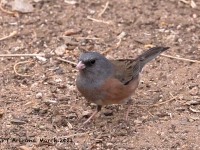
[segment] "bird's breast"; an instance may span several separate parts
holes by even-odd
[[[104,94],[102,90],[101,92],[101,87],[103,83],[102,81],[88,80],[86,80],[80,77],[78,77],[76,81],[77,88],[82,95],[90,102],[98,104],[98,105],[102,105],[102,104],[101,100],[104,99]]]

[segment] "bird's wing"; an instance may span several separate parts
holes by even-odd
[[[115,72],[114,76],[124,84],[126,85],[127,84],[132,80],[138,77],[139,73],[143,70],[142,69],[145,65],[146,64],[155,58],[161,53],[170,48],[168,47],[154,47],[152,48],[151,48],[137,57],[136,59],[125,59],[113,60],[111,61],[115,67]]]
[[[141,70],[140,65],[140,61],[133,59],[119,59],[117,60],[111,60],[111,62],[114,66],[115,71],[114,72],[114,77],[120,81],[124,84],[126,85],[127,84],[132,80],[137,77],[138,77],[139,74]]]

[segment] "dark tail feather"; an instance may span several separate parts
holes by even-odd
[[[145,64],[146,64],[155,58],[163,52],[168,49],[170,48],[168,47],[155,47],[151,48],[142,54],[137,58],[140,62],[140,67],[143,68]]]
[[[168,47],[155,47],[151,48],[139,56],[138,57],[136,60],[136,64],[134,65],[132,69],[133,69],[132,76],[131,80],[128,81],[124,84],[126,85],[135,78],[138,77],[139,73],[143,70],[142,69],[145,65],[146,64],[155,58],[163,52],[168,49],[170,48]],[[135,64],[135,59],[134,62]]]

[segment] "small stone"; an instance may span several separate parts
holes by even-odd
[[[197,14],[193,14],[192,16],[195,20],[197,18]]]
[[[189,122],[193,122],[195,121],[191,118],[189,118],[188,120]]]
[[[95,10],[89,9],[88,11],[90,15],[93,15],[97,12]]]
[[[89,111],[84,111],[80,114],[82,114],[82,118],[83,117],[91,115],[91,112]]]
[[[182,27],[183,26],[179,25],[177,26],[177,30],[181,29]]]
[[[44,0],[32,0],[36,3],[43,1]]]
[[[78,3],[76,0],[64,0],[65,3],[69,4],[74,5]]]
[[[44,130],[46,127],[42,125],[41,126],[40,124],[39,129]]]
[[[180,37],[178,40],[179,43],[182,43],[183,41]]]
[[[113,146],[113,143],[106,143],[106,146],[111,147],[109,146]]]
[[[198,94],[199,90],[197,86],[193,87],[190,91],[189,89],[189,94],[193,96]]]
[[[72,120],[77,118],[77,115],[75,113],[71,113],[67,115],[66,118]]]
[[[58,78],[54,80],[56,81],[54,82],[58,82],[56,83],[61,82],[62,82],[62,79]]]
[[[194,26],[191,26],[185,29],[189,32],[191,32],[195,30],[196,28],[196,26],[192,25]]]
[[[41,99],[43,95],[43,94],[39,92],[39,93],[36,94],[36,99]]]
[[[58,102],[54,100],[44,100],[44,103],[48,105],[51,104],[57,104]]]
[[[113,116],[113,111],[112,110],[108,110],[104,112],[104,115],[107,116]]]
[[[40,56],[36,56],[37,59],[42,62],[46,62],[48,60],[44,57]]]
[[[134,120],[134,123],[138,124],[142,124],[142,121],[137,119],[138,120]]]
[[[67,46],[66,45],[62,45],[58,47],[57,47],[55,51],[56,55],[61,56],[65,53]]]

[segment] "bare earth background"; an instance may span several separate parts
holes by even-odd
[[[134,58],[153,45],[171,47],[165,54],[173,56],[196,60],[200,60],[200,1],[195,0],[196,7],[188,1],[182,2],[178,0],[112,0],[108,2],[104,0],[95,0],[91,1],[81,0],[74,4],[69,4],[69,1],[59,0],[54,1],[46,0],[35,1],[30,4],[35,8],[29,13],[19,13],[14,16],[1,10],[0,15],[0,39],[14,32],[13,36],[0,41],[0,54],[21,54],[44,53],[46,57],[0,57],[0,149],[42,150],[47,149],[55,150],[74,149],[106,149],[165,150],[171,149],[196,150],[200,149],[200,64],[160,56],[146,66],[141,77],[141,82],[138,89],[133,97],[134,101],[128,123],[124,119],[127,106],[121,105],[106,106],[95,120],[83,127],[79,127],[95,109],[95,105],[88,104],[76,89],[75,80],[77,72],[74,65],[58,60],[57,57],[76,62],[82,50],[103,52],[108,51],[105,55],[109,58]],[[13,10],[8,2],[1,6],[6,10]],[[43,142],[42,138],[46,140],[54,138],[58,141]],[[9,138],[7,142],[1,138]]]

